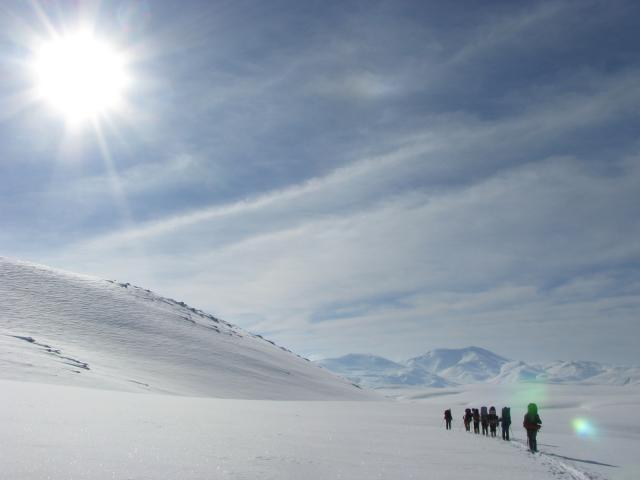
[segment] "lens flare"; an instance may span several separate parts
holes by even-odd
[[[549,400],[549,394],[547,385],[542,382],[528,382],[526,383],[519,383],[513,384],[510,388],[511,390],[508,401],[512,407],[512,413],[518,409],[525,411],[528,404],[532,402],[536,403],[540,407],[544,406]]]
[[[592,437],[596,434],[596,430],[593,424],[589,420],[582,418],[577,418],[572,421],[573,428],[577,435],[585,437]]]

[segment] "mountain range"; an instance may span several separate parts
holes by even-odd
[[[315,361],[321,366],[357,384],[373,388],[420,387],[447,387],[466,384],[487,383],[543,382],[562,384],[594,384],[615,385],[640,384],[640,367],[630,367],[610,365],[589,361],[556,361],[545,364],[527,364],[521,361],[508,359],[486,349],[473,346],[457,349],[436,349],[419,356],[400,362],[395,362],[379,356],[353,353],[336,358]]]

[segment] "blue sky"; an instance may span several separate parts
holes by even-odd
[[[3,2],[0,14],[0,255],[137,284],[204,309],[313,358],[365,351],[401,360],[437,347],[480,345],[506,356],[535,362],[562,358],[637,363],[640,303],[640,116],[640,6],[634,1],[481,2],[415,1],[204,1]],[[26,69],[33,37],[72,28],[90,18],[99,33],[129,54],[132,85],[126,95],[127,110],[103,117],[98,127],[70,128],[55,110],[25,99],[31,82]]]

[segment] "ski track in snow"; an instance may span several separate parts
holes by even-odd
[[[524,452],[534,460],[543,464],[547,467],[554,477],[573,480],[606,480],[606,478],[595,473],[582,470],[570,464],[551,457],[544,451],[540,450],[534,454],[529,451],[526,441],[518,439],[512,439],[510,444],[521,451]]]
[[[507,448],[504,455],[520,457],[524,465],[529,464],[544,468],[553,478],[586,480],[636,480],[640,478],[640,458],[637,454],[640,443],[640,422],[637,416],[637,407],[640,403],[640,389],[634,386],[572,385],[534,385],[525,383],[506,385],[471,385],[444,390],[452,395],[429,396],[433,392],[441,392],[441,389],[400,389],[384,390],[385,394],[393,397],[404,403],[424,405],[425,411],[438,410],[437,425],[441,422],[442,410],[451,407],[454,415],[454,429],[465,431],[460,421],[465,408],[478,408],[483,405],[510,406],[513,420],[512,445]],[[542,453],[533,455],[527,451],[525,431],[517,420],[522,416],[531,400],[538,403],[545,426],[539,437],[539,447]],[[578,418],[590,425],[588,433],[577,431],[574,423]],[[523,450],[519,456],[517,449]]]

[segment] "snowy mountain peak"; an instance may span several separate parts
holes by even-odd
[[[471,346],[466,348],[456,349],[438,349],[432,350],[422,355],[408,360],[407,365],[414,367],[418,367],[458,383],[470,383],[487,380],[499,374],[503,365],[509,362],[509,360],[485,349],[479,347]]]

